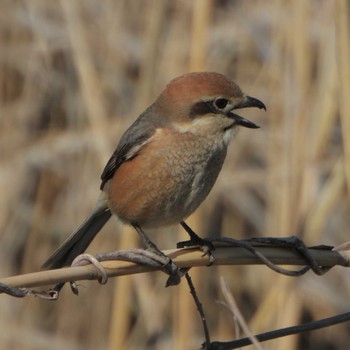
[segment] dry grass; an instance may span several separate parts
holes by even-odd
[[[202,235],[220,233],[237,237],[260,235],[285,236],[298,233],[307,243],[336,245],[347,240],[350,223],[350,73],[349,6],[346,0],[330,1],[309,0],[191,1],[129,0],[82,1],[4,0],[0,3],[0,216],[0,275],[4,276],[37,270],[43,261],[89,212],[97,197],[100,173],[122,132],[151,101],[170,79],[187,71],[212,70],[231,75],[247,93],[264,101],[268,108],[267,113],[251,110],[243,113],[262,126],[260,130],[242,130],[232,144],[224,169],[211,195],[189,222]],[[66,290],[56,304],[34,299],[16,300],[3,295],[0,299],[0,349],[197,349],[203,338],[199,320],[185,284],[164,290],[165,276],[158,273],[120,278],[103,287],[93,282],[84,282],[79,299]],[[225,340],[234,338],[234,325],[228,312],[214,301],[223,299],[219,286],[219,276],[224,277],[251,329],[258,332],[348,310],[350,285],[345,269],[336,269],[323,277],[308,275],[298,279],[278,276],[266,268],[250,266],[193,270],[192,275],[208,317],[212,338]],[[265,349],[342,349],[349,345],[349,327],[344,325],[306,335],[268,342]],[[139,245],[135,232],[113,220],[88,250],[97,252]],[[167,228],[150,234],[162,249],[169,248],[186,235],[181,231],[177,236],[177,228]]]

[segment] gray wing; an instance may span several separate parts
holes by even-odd
[[[150,139],[155,132],[157,128],[161,127],[162,123],[162,119],[157,116],[154,112],[153,105],[143,113],[137,119],[126,131],[123,135],[115,151],[107,163],[102,173],[101,178],[102,182],[101,183],[100,189],[103,190],[104,186],[114,175],[119,166],[124,162],[137,156],[138,152]]]

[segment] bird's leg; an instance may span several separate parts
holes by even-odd
[[[163,252],[150,240],[143,230],[138,224],[134,223],[132,225],[135,229],[141,238],[147,249],[148,249],[158,254],[159,255],[161,255],[165,256]]]
[[[190,236],[190,240],[186,241],[182,241],[177,243],[177,248],[181,248],[188,247],[198,246],[200,247],[204,254],[209,256],[209,264],[211,265],[214,261],[215,260],[211,252],[216,249],[215,248],[212,243],[208,240],[200,237],[183,221],[180,222],[181,225],[189,235]]]
[[[190,236],[190,240],[186,241],[182,241],[177,243],[177,247],[179,248],[197,246],[208,246],[211,250],[215,249],[212,243],[208,240],[204,239],[199,236],[183,221],[180,222],[181,225],[189,235]]]
[[[132,225],[135,229],[143,241],[147,249],[159,257],[160,261],[163,265],[164,270],[169,276],[167,281],[166,286],[175,285],[179,284],[183,274],[180,270],[167,255],[166,255],[150,240],[141,227],[138,224],[134,223]]]

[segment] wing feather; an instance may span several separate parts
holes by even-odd
[[[122,163],[135,157],[143,146],[149,142],[156,130],[158,128],[162,126],[162,118],[159,118],[154,112],[153,105],[143,112],[139,117],[126,131],[122,137],[115,151],[107,163],[102,173],[101,178],[102,182],[100,188],[102,190],[107,182],[113,177],[116,171]]]

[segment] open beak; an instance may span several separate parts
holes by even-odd
[[[232,110],[246,108],[253,107],[257,107],[257,108],[266,110],[266,106],[259,100],[255,98],[248,96],[246,96],[244,100],[240,103],[235,106],[229,113],[228,111],[228,116],[235,120],[236,124],[239,125],[249,128],[259,128],[259,126],[252,122],[232,112]]]

